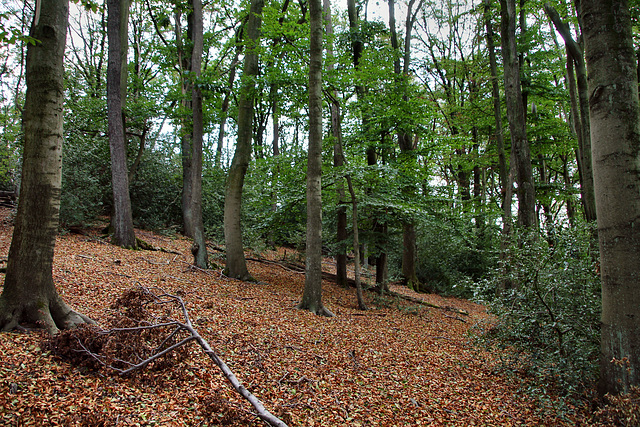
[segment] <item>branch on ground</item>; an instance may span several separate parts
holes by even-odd
[[[115,313],[113,327],[109,329],[100,329],[96,325],[63,332],[50,339],[49,346],[53,353],[78,365],[94,369],[107,369],[122,375],[129,375],[146,368],[156,370],[175,365],[188,357],[187,345],[194,340],[209,358],[217,365],[234,389],[254,407],[256,416],[272,426],[286,427],[285,423],[268,411],[260,400],[246,389],[231,370],[193,326],[184,302],[180,295],[174,295],[159,291],[155,293],[147,288],[141,287],[125,292],[112,307]],[[170,317],[171,309],[177,309],[182,320],[176,320]]]

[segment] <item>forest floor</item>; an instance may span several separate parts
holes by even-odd
[[[138,229],[136,235],[152,245],[176,252],[130,251],[109,244],[99,236],[99,224],[79,234],[61,235],[57,241],[53,275],[59,292],[68,303],[100,323],[109,317],[112,304],[126,290],[137,286],[158,287],[169,293],[181,295],[197,329],[243,383],[272,412],[292,426],[432,426],[594,425],[586,408],[565,407],[562,418],[553,407],[553,397],[543,404],[522,393],[527,381],[500,369],[499,354],[474,345],[473,332],[492,323],[484,306],[460,299],[415,293],[397,286],[392,289],[440,306],[467,311],[468,316],[366,291],[367,311],[358,311],[354,291],[323,282],[323,302],[336,316],[332,318],[320,317],[294,308],[302,294],[304,275],[272,263],[248,261],[248,267],[257,284],[228,279],[217,269],[205,271],[191,268],[190,241],[177,235],[162,235]],[[46,349],[41,333],[0,333],[0,426],[162,426],[265,425],[252,414],[253,408],[232,389],[218,369],[194,343],[190,344],[189,357],[177,366],[123,378],[105,371],[95,372],[67,363]],[[13,229],[6,209],[0,218],[0,258],[6,259]],[[283,249],[259,254],[262,258],[291,261],[296,251]],[[221,253],[211,252],[212,261],[222,264]],[[326,270],[332,270],[331,259],[326,259]]]

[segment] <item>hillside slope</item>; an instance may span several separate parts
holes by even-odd
[[[139,285],[162,288],[165,292],[182,294],[195,325],[246,386],[274,413],[293,426],[353,426],[480,425],[485,426],[581,424],[581,413],[573,413],[564,421],[541,409],[519,392],[517,383],[497,373],[494,355],[474,346],[468,330],[487,321],[484,307],[464,300],[443,298],[433,295],[418,295],[430,302],[469,311],[469,316],[367,293],[366,298],[371,310],[357,311],[354,291],[324,282],[324,302],[337,317],[325,319],[294,308],[302,293],[303,275],[274,264],[249,261],[249,269],[259,283],[247,283],[225,278],[219,270],[204,271],[190,268],[190,241],[176,236],[164,236],[138,230],[137,235],[153,245],[176,253],[153,251],[127,251],[101,241],[96,227],[83,235],[69,234],[58,238],[53,276],[60,292],[68,303],[100,322],[109,317],[111,304],[126,290]],[[69,364],[42,350],[39,334],[0,334],[0,425],[120,426],[147,425],[185,426],[228,425],[265,425],[249,413],[253,409],[234,392],[212,362],[194,344],[189,359],[167,370],[148,372],[129,378],[93,372]],[[0,230],[0,258],[7,256],[12,229],[5,213]],[[260,254],[270,259],[279,260],[286,255],[283,251]]]

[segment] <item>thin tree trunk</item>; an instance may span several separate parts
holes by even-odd
[[[504,143],[502,118],[500,94],[498,78],[498,71],[495,50],[493,26],[491,19],[491,0],[485,0],[484,5],[484,17],[485,21],[487,45],[490,63],[490,70],[492,85],[492,93],[495,127],[496,147],[498,155],[499,178],[501,187],[503,214],[503,225],[506,221],[505,215],[511,217],[511,212],[504,211],[507,185],[512,185],[508,178],[509,173],[506,159]]]
[[[501,0],[501,13],[502,51],[504,67],[505,93],[507,104],[507,113],[511,135],[512,157],[515,162],[518,202],[518,221],[521,226],[533,229],[536,225],[536,202],[530,151],[526,131],[526,120],[521,87],[519,63],[515,32],[516,22],[516,11],[515,0]]]
[[[568,61],[572,61],[575,66],[576,79],[573,79],[573,75],[569,76],[569,81],[573,81],[577,82],[579,111],[579,125],[576,130],[579,134],[579,151],[581,169],[580,169],[582,201],[584,209],[585,218],[588,222],[597,220],[596,213],[592,165],[591,144],[589,117],[589,105],[587,81],[587,75],[582,48],[578,43],[573,40],[569,26],[561,20],[559,15],[555,9],[547,3],[544,7],[547,14],[564,40],[568,54]],[[578,123],[578,114],[574,117]]]
[[[336,239],[338,245],[336,257],[336,283],[340,286],[347,287],[347,253],[346,240],[348,236],[347,229],[346,195],[342,177],[336,183],[336,188],[338,199],[336,211],[337,220],[336,231]],[[337,92],[334,90],[331,95],[331,129],[334,140],[333,161],[334,168],[340,169],[344,167],[344,157],[342,151],[342,139],[341,124],[339,102],[337,98]],[[332,72],[334,68],[333,34],[333,30],[330,1],[324,0],[323,5],[325,23],[327,38],[327,71]]]
[[[357,202],[350,175],[346,176],[349,191],[352,201],[352,216],[353,236],[354,258],[354,274],[358,307],[361,310],[368,310],[364,300],[363,291],[361,282],[359,245],[358,217]]]
[[[629,391],[631,386],[640,387],[640,272],[640,179],[640,107],[638,101],[638,86],[629,7],[626,0],[582,0],[582,17],[589,82],[590,117],[601,270],[602,296],[600,380],[600,392],[616,394]]]
[[[251,158],[254,114],[254,101],[256,88],[254,79],[258,72],[258,54],[257,50],[260,38],[261,18],[264,0],[252,0],[249,17],[245,30],[245,38],[246,44],[240,97],[238,103],[237,141],[234,157],[228,174],[226,187],[224,213],[224,227],[226,250],[226,262],[225,275],[243,280],[253,280],[247,269],[242,240],[241,219],[242,193],[245,176]]]
[[[193,229],[189,231],[194,240],[192,250],[195,265],[206,270],[208,266],[208,255],[206,245],[202,212],[202,180],[203,158],[203,140],[204,126],[203,117],[202,94],[198,85],[191,83],[191,107],[192,107],[190,148],[191,164],[188,175],[190,181],[191,195],[189,202]],[[196,81],[200,76],[204,42],[202,5],[201,0],[189,0],[192,10],[188,17],[188,28],[189,38],[192,42],[191,61],[190,69]]]
[[[68,19],[68,0],[43,0],[37,7],[30,34],[37,42],[27,46],[26,79],[27,87],[23,118],[24,144],[21,191],[13,236],[9,252],[6,275],[2,294],[0,298],[0,331],[10,330],[20,324],[43,327],[52,333],[84,323],[94,323],[91,319],[71,309],[62,299],[56,291],[53,280],[52,269],[60,206],[63,131],[64,75],[63,63]]]
[[[234,83],[236,75],[237,64],[239,61],[239,57],[242,51],[242,44],[238,40],[234,57],[229,71],[228,86],[221,107],[221,118],[218,135],[217,145],[214,163],[216,168],[220,168],[225,135],[226,122],[228,117],[228,111]],[[242,29],[238,32],[242,33]]]
[[[121,9],[129,3],[125,0],[107,0],[108,11],[107,28],[109,46],[108,51],[107,84],[107,96],[109,139],[111,159],[112,188],[114,205],[112,222],[113,230],[112,243],[123,247],[135,248],[137,244],[134,232],[129,191],[125,136],[123,118],[123,101],[122,94],[126,92],[126,79],[123,88],[122,67],[123,69],[122,58],[127,56],[123,52],[121,44],[123,37],[122,32],[125,27],[122,21],[129,14]]]
[[[321,0],[309,0],[310,32],[309,102],[309,130],[307,176],[307,223],[306,246],[306,267],[305,282],[302,300],[298,306],[299,309],[303,309],[319,315],[334,316],[322,303],[322,207],[321,203],[322,131],[322,46],[323,38],[322,5]]]

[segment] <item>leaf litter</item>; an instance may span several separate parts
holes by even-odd
[[[521,390],[526,379],[517,380],[496,370],[497,355],[475,345],[470,329],[491,320],[483,306],[465,300],[416,293],[395,285],[391,289],[442,307],[450,306],[470,313],[464,322],[446,312],[408,301],[365,293],[369,311],[357,311],[354,290],[323,282],[323,302],[337,317],[327,318],[294,309],[304,286],[304,275],[273,263],[247,261],[256,283],[227,279],[219,269],[205,271],[189,267],[191,241],[179,236],[165,236],[137,229],[136,236],[165,251],[129,251],[106,243],[99,237],[99,227],[92,227],[84,235],[66,234],[57,239],[53,273],[58,291],[68,303],[104,326],[112,314],[114,302],[130,289],[142,286],[159,288],[182,297],[197,331],[206,339],[249,391],[256,395],[270,411],[292,426],[440,426],[593,425],[587,408],[570,407],[564,415],[527,397]],[[192,344],[160,369],[149,369],[126,377],[66,361],[48,349],[40,333],[19,334],[0,333],[0,426],[261,426],[265,424],[252,413],[252,407],[233,390],[215,365]],[[8,255],[12,229],[5,212],[0,228],[0,258]],[[259,254],[265,259],[276,261],[293,256],[293,251],[280,249]],[[328,271],[334,268],[329,258],[323,264]]]

